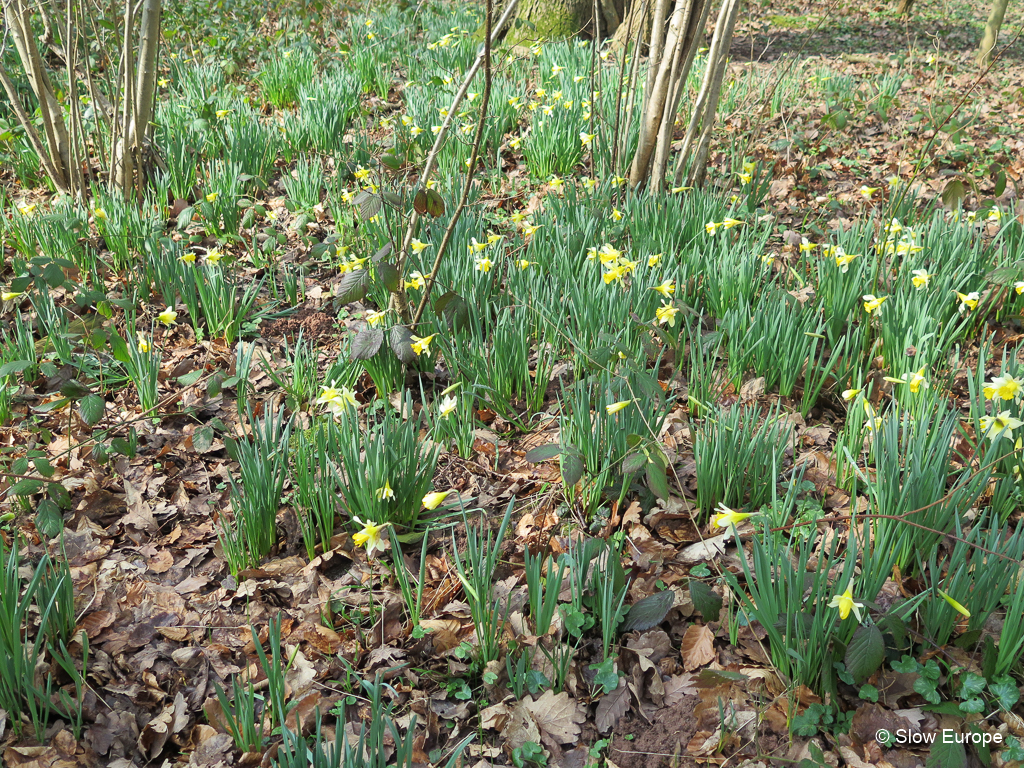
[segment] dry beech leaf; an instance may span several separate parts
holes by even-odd
[[[613,692],[602,697],[598,703],[595,714],[595,724],[601,734],[606,733],[613,729],[620,718],[629,711],[632,699],[629,688],[624,679],[620,679],[619,687]]]
[[[692,625],[685,631],[681,644],[681,653],[685,671],[691,672],[714,661],[716,657],[713,646],[714,635],[708,627],[703,625]]]
[[[580,727],[586,720],[586,715],[576,701],[565,692],[558,693],[548,690],[537,701],[525,701],[525,707],[533,717],[540,728],[561,744],[575,743],[580,734]]]

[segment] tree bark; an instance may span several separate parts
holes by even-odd
[[[1008,0],[993,0],[991,9],[977,57],[976,62],[979,67],[987,67],[991,62],[992,50],[995,46],[1006,11]]]
[[[914,1],[915,0],[900,0],[899,4],[897,8],[896,12],[898,16],[905,16],[910,14]]]
[[[573,37],[585,31],[592,26],[594,0],[522,0],[516,13],[516,17],[505,41],[513,45],[522,45],[526,46],[549,40],[561,40]]]

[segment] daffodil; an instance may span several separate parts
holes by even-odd
[[[674,327],[676,314],[680,311],[678,308],[663,302],[661,306],[656,309],[656,318],[659,325],[667,325],[670,327]]]
[[[657,292],[665,298],[669,298],[675,293],[675,285],[674,281],[667,280],[659,285],[653,287],[650,289]]]
[[[381,323],[386,316],[387,312],[385,311],[368,311],[365,316],[366,321],[369,326],[373,327]]]
[[[423,133],[424,129],[414,124],[410,129],[410,133],[413,137],[417,137]]]
[[[532,262],[528,260],[524,259],[517,260],[517,264],[521,270],[526,270],[531,266],[536,264],[536,262]]]
[[[708,234],[712,236],[716,234],[718,230],[723,226],[723,223],[707,222],[705,225],[705,229]]]
[[[485,256],[475,260],[475,270],[486,273],[491,270],[493,263],[491,259]]]
[[[222,109],[215,112],[217,118],[222,119],[226,118],[231,112],[233,110],[226,109]]]
[[[395,498],[395,494],[388,481],[385,481],[385,485],[375,490],[375,496],[378,501],[392,500]]]
[[[216,201],[220,193],[215,191],[205,195],[205,200],[210,203],[212,203]]]
[[[752,179],[751,173],[741,172],[736,174],[741,184],[749,184]]]
[[[852,587],[852,580],[845,591],[840,595],[835,595],[827,606],[831,608],[838,608],[841,621],[844,620],[853,612],[857,621],[861,622],[861,616],[860,609],[864,607],[862,603],[855,602],[853,598]]]
[[[439,492],[432,492],[425,495],[422,500],[422,503],[425,508],[429,510],[434,510],[442,503],[452,491]]]
[[[162,323],[168,326],[174,325],[176,323],[177,313],[170,308],[167,308],[157,315],[157,319]]]
[[[849,402],[858,396],[862,391],[862,389],[847,389],[840,394],[844,401]]]
[[[0,296],[0,300],[5,301],[5,302],[16,298],[22,296],[24,292],[4,291]]]
[[[431,334],[430,336],[421,338],[415,336],[413,337],[412,350],[418,356],[429,353],[429,347],[430,343],[437,334]]]
[[[450,414],[456,410],[458,403],[457,399],[450,395],[444,397],[439,405],[439,416],[446,419]]]
[[[800,252],[804,253],[808,253],[814,250],[817,246],[817,244],[810,242],[806,237],[802,237],[799,247]]]
[[[985,436],[994,441],[1004,436],[1008,438],[1012,438],[1014,430],[1024,426],[1024,422],[1012,416],[1008,410],[1002,412],[995,416],[984,416],[980,418],[981,427],[985,432]]]
[[[877,297],[871,294],[867,294],[862,297],[865,311],[869,314],[875,313],[887,299],[887,296]]]
[[[892,218],[890,222],[884,226],[884,231],[888,234],[898,234],[902,232],[903,228],[900,222],[896,218]]]
[[[178,260],[184,263],[193,265],[196,263],[197,255],[194,251],[185,251],[179,256]]]
[[[912,282],[916,289],[920,290],[926,287],[931,279],[934,275],[928,272],[924,269],[917,269],[912,271]]]
[[[670,189],[671,193],[676,194],[686,191],[692,190],[694,187],[686,186],[678,186]]]
[[[151,352],[151,346],[150,342],[141,331],[137,333],[137,345],[139,352],[145,354]]]
[[[353,517],[353,521],[363,528],[352,536],[352,540],[355,545],[365,547],[368,558],[373,557],[376,552],[382,552],[388,548],[388,540],[384,539],[381,531],[391,523],[378,524],[368,520],[364,522],[359,517]]]
[[[964,294],[957,291],[953,291],[957,296],[960,301],[959,310],[962,314],[965,310],[970,311],[975,310],[980,299],[980,295],[977,291]]]
[[[412,239],[410,243],[410,247],[413,253],[417,254],[421,252],[427,248],[432,247],[432,243],[426,243],[421,241],[417,239]]]
[[[997,398],[1005,400],[1020,399],[1024,390],[1024,382],[1019,381],[1009,374],[1005,374],[994,378],[983,386],[983,393],[985,398],[993,400]]]
[[[997,208],[992,208],[989,212],[987,218],[990,221],[1000,221],[1002,216],[1001,211]]]
[[[478,242],[475,237],[472,237],[468,247],[470,254],[481,252],[485,250],[487,246],[487,242]]]
[[[542,225],[533,225],[529,223],[525,223],[522,229],[523,234],[528,237],[533,235]]]
[[[1013,284],[1013,288],[1017,295],[1021,295],[1024,294],[1024,281],[1018,281]]]
[[[356,407],[357,403],[353,389],[345,387],[338,388],[330,386],[324,386],[320,395],[314,402],[319,405],[326,405],[330,413],[336,418],[340,418],[345,411],[350,407]]]
[[[925,367],[921,367],[917,372],[911,373],[905,373],[899,378],[887,377],[883,377],[885,381],[898,384],[905,384],[909,385],[911,393],[916,394],[922,386],[927,389],[930,386],[924,375]]]
[[[410,279],[405,281],[404,282],[404,289],[413,289],[422,290],[425,286],[425,277],[420,271],[413,271],[410,275]]]
[[[842,253],[842,254],[834,256],[835,262],[841,273],[846,274],[848,271],[850,263],[859,255],[857,254],[852,254]]]
[[[593,191],[597,184],[597,179],[589,177],[583,177],[581,181],[585,189],[589,191]]]
[[[608,286],[614,282],[621,282],[627,273],[627,271],[620,266],[614,266],[603,274],[603,280]]]
[[[93,213],[94,219],[98,221],[104,221],[108,218],[106,213],[103,208],[94,208]]]
[[[859,193],[864,197],[869,199],[880,189],[875,187],[871,187],[864,185],[859,189]]]
[[[169,86],[170,82],[167,78],[162,78],[158,80],[158,85],[163,88],[165,88]]]
[[[614,221],[618,222],[622,220],[623,214],[617,209],[613,209],[611,214]]]
[[[560,192],[564,185],[564,181],[557,176],[552,175],[548,182],[550,188],[556,192]]]
[[[652,268],[658,266],[663,256],[663,253],[659,253],[648,256],[648,267]]]
[[[489,233],[487,237],[487,245],[489,246],[499,242],[504,239],[503,235],[493,233]]]
[[[573,77],[573,82],[577,84],[584,81],[586,77],[582,75],[578,75]]]
[[[727,218],[722,222],[722,226],[727,229],[737,226],[742,225],[744,222],[740,220],[731,218]]]
[[[20,214],[26,217],[31,217],[34,213],[37,207],[37,204],[19,204],[17,208]]]
[[[590,134],[586,133],[585,131],[581,131],[580,135],[580,139],[583,146],[589,146],[597,135],[596,133]]]
[[[720,502],[716,510],[716,514],[712,518],[712,526],[726,529],[726,537],[735,536],[736,532],[736,526],[756,513],[744,513],[738,512],[726,506],[724,503]]]
[[[608,415],[612,415],[622,410],[631,404],[634,401],[630,399],[610,404],[606,406],[606,412]]]
[[[953,598],[943,590],[939,589],[938,592],[941,597],[955,610],[966,618],[970,618],[971,614],[964,606]]]
[[[557,65],[552,65],[551,70],[552,74],[557,76],[563,71],[564,67],[560,66],[556,64]]]

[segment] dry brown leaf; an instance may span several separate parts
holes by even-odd
[[[620,718],[629,711],[632,700],[629,688],[624,678],[619,681],[619,687],[613,692],[602,697],[598,703],[595,714],[595,724],[600,733],[606,733],[613,729]]]
[[[536,701],[526,701],[525,706],[537,723],[539,727],[561,744],[575,743],[580,733],[580,725],[586,721],[586,715],[576,700],[572,698],[565,692],[558,693],[548,690]]]
[[[681,643],[681,654],[686,672],[691,672],[714,661],[716,657],[713,645],[714,635],[707,626],[694,624],[687,628]]]

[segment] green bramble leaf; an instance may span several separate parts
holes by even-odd
[[[353,360],[365,360],[374,357],[380,349],[384,340],[384,330],[367,326],[359,331],[354,338],[351,345],[350,358]]]
[[[527,451],[524,457],[526,461],[533,463],[538,463],[550,460],[558,456],[561,452],[561,446],[557,443],[550,443],[533,448]]]
[[[857,684],[866,679],[880,667],[885,657],[885,645],[881,631],[873,625],[862,625],[857,628],[847,647],[844,662],[848,671],[853,677]]]
[[[644,631],[660,624],[671,609],[674,603],[675,593],[671,590],[665,590],[644,598],[631,606],[627,614],[622,628],[622,632],[635,631]]]

